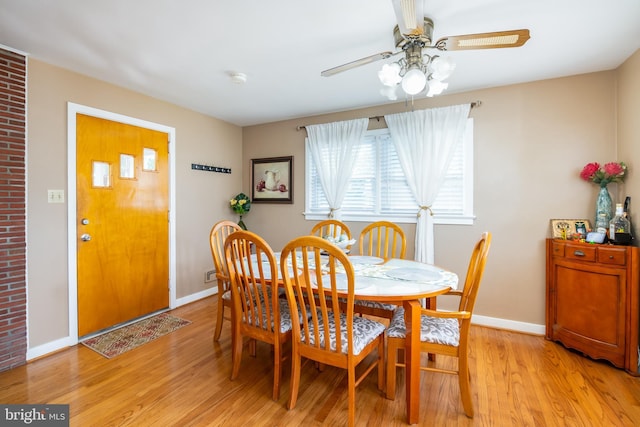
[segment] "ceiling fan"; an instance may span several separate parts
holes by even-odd
[[[391,0],[398,23],[393,30],[395,45],[399,50],[395,52],[388,51],[382,52],[322,71],[321,76],[328,77],[366,64],[385,59],[404,53],[405,57],[392,64],[385,64],[379,74],[380,79],[387,89],[381,91],[391,99],[395,99],[395,89],[400,84],[405,92],[410,95],[418,94],[428,87],[427,97],[441,93],[449,84],[443,82],[453,71],[455,66],[450,59],[425,53],[424,50],[448,51],[521,47],[530,38],[529,29],[523,29],[442,37],[432,44],[434,22],[424,14],[424,0]]]

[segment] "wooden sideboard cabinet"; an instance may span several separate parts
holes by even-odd
[[[594,359],[604,359],[634,375],[640,375],[638,361],[640,280],[639,247],[602,245],[552,239],[546,240],[546,338],[561,343],[567,347],[577,350]]]

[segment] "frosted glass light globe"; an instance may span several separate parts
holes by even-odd
[[[402,83],[402,87],[405,92],[410,95],[414,95],[420,93],[425,87],[427,79],[425,75],[421,70],[417,68],[413,68],[406,73],[403,78]]]
[[[435,95],[439,95],[448,87],[448,83],[442,82],[438,80],[432,79],[433,80],[429,80],[428,84],[429,88],[427,95],[427,97],[432,97]]]
[[[384,87],[380,89],[380,94],[386,97],[390,100],[397,100],[397,98],[396,89],[397,85],[395,86],[384,86]]]
[[[455,69],[455,64],[451,58],[447,57],[441,57],[435,56],[430,65],[430,67],[432,72],[431,77],[437,80],[443,80],[447,78],[452,74]]]
[[[378,76],[382,84],[386,86],[394,86],[398,84],[402,79],[399,74],[400,72],[400,67],[396,62],[391,64],[383,64],[382,69],[378,72]]]

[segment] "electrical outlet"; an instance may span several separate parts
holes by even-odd
[[[213,270],[209,270],[204,273],[204,283],[208,283],[213,282],[216,278],[215,273],[215,269]]]

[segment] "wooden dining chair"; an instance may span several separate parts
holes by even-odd
[[[346,254],[336,246],[317,236],[304,236],[292,240],[283,249],[281,255],[281,268],[287,297],[293,318],[300,316],[304,321],[300,324],[293,323],[292,348],[292,368],[290,394],[288,409],[293,409],[296,405],[301,373],[301,361],[302,357],[318,362],[321,366],[330,365],[347,370],[348,384],[348,425],[353,426],[355,422],[355,388],[376,366],[378,370],[378,389],[383,390],[384,374],[384,325],[368,318],[354,316],[354,269]],[[377,357],[356,377],[356,367],[376,349]],[[346,305],[339,302],[339,296],[346,300]]]
[[[385,259],[392,258],[404,258],[406,250],[406,239],[403,229],[394,223],[387,221],[377,221],[366,226],[362,231],[359,238],[359,250],[361,255],[370,256],[374,256]],[[398,306],[390,303],[385,303],[376,301],[356,300],[356,313],[391,319]]]
[[[224,319],[230,320],[230,317],[225,317],[225,307],[231,308],[231,299],[230,282],[224,252],[224,243],[229,234],[233,232],[242,230],[240,226],[233,221],[223,220],[216,223],[212,228],[210,234],[210,246],[215,269],[218,290],[217,295],[217,312],[215,329],[213,341],[217,342],[220,337]]]
[[[230,277],[232,298],[232,366],[231,381],[239,376],[245,336],[250,339],[250,355],[255,356],[256,352],[255,339],[272,345],[274,358],[273,401],[279,398],[282,363],[288,356],[283,350],[283,344],[291,338],[292,324],[289,306],[286,300],[278,297],[278,291],[272,293],[272,286],[278,279],[278,265],[274,254],[268,243],[259,236],[249,231],[237,231],[228,236],[225,242],[225,255]]]
[[[359,239],[359,247],[360,255],[373,256],[387,259],[390,258],[404,258],[406,251],[406,238],[403,229],[393,222],[387,221],[378,221],[367,225],[360,234]]]
[[[492,237],[489,232],[485,232],[475,245],[471,257],[462,291],[453,290],[443,295],[454,295],[460,298],[458,310],[453,312],[436,311],[428,309],[422,309],[420,334],[421,352],[425,353],[456,357],[458,361],[457,370],[439,368],[433,363],[427,366],[421,366],[421,370],[431,371],[458,375],[459,386],[464,410],[466,415],[472,419],[474,413],[470,387],[470,377],[468,357],[469,334],[473,310],[481,280],[483,275]],[[395,399],[396,375],[396,367],[405,365],[398,362],[398,350],[405,347],[406,327],[404,317],[404,308],[400,307],[396,311],[387,330],[387,337],[386,398]]]
[[[335,239],[340,237],[344,233],[349,241],[353,238],[350,230],[348,226],[341,221],[333,219],[328,219],[319,222],[314,225],[311,230],[311,235],[315,235],[324,238],[327,236],[331,236]],[[351,244],[345,248],[350,249]]]

